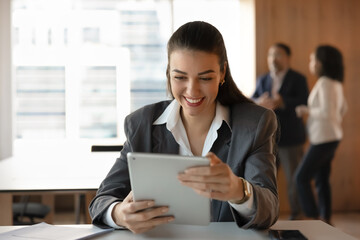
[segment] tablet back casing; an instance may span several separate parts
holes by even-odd
[[[201,225],[208,225],[210,221],[210,201],[208,198],[201,196],[194,192],[191,188],[181,185],[177,177],[178,173],[182,172],[187,168],[195,166],[209,166],[209,160],[204,157],[185,156],[165,154],[143,153],[137,153],[131,152],[127,154],[131,185],[134,197],[134,201],[145,200],[155,200],[156,206],[169,206],[169,212],[165,214],[175,216],[175,220],[170,223],[178,224]]]

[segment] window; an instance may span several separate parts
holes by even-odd
[[[123,119],[129,113],[146,104],[166,99],[166,81],[165,77],[166,59],[166,42],[170,32],[170,17],[165,14],[171,7],[168,1],[155,1],[151,4],[147,1],[54,1],[31,1],[13,0],[13,28],[18,40],[13,47],[13,63],[16,70],[14,74],[15,92],[15,130],[16,138],[20,140],[47,139],[112,139],[123,139]]]
[[[99,28],[84,28],[83,31],[83,42],[86,43],[88,42],[93,43],[99,43],[100,41],[100,35]]]
[[[48,45],[51,45],[52,43],[52,32],[50,28],[48,31]]]
[[[117,138],[117,117],[115,109],[116,109],[116,93],[117,95],[116,87],[117,83],[116,78],[116,66],[94,66],[84,68],[81,81],[80,102],[80,118],[79,120],[80,130],[79,134],[80,138]]]
[[[38,137],[51,138],[65,138],[65,70],[63,66],[35,66],[17,66],[15,73],[17,81],[15,86],[16,92],[16,119],[17,119],[15,127],[16,131],[16,138],[34,138]]]
[[[208,21],[217,27],[223,34],[227,48],[233,76],[240,88],[247,94],[254,83],[243,78],[250,68],[241,64],[244,58],[240,44],[242,36],[240,25],[241,1],[235,0],[123,0],[95,1],[83,0],[63,1],[59,0],[37,1],[12,0],[12,24],[13,40],[12,53],[14,73],[13,78],[15,89],[15,118],[14,122],[16,141],[20,145],[26,141],[55,139],[60,140],[89,139],[96,144],[107,139],[119,145],[124,141],[123,120],[127,114],[147,104],[167,99],[165,70],[167,64],[166,47],[167,41],[173,31],[187,21],[199,20]]]

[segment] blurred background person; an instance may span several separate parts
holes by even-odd
[[[296,188],[294,176],[297,167],[303,156],[304,151],[303,146],[306,140],[306,133],[304,124],[301,118],[296,116],[295,108],[300,105],[306,105],[309,92],[306,79],[304,75],[291,69],[290,64],[291,51],[290,47],[282,43],[276,43],[269,48],[267,60],[268,62],[269,72],[258,79],[256,89],[252,97],[256,103],[264,107],[274,110],[278,118],[280,125],[280,138],[278,144],[278,161],[284,170],[287,183],[287,190],[291,213],[289,219],[293,220],[301,218],[301,208],[299,204]]]
[[[316,48],[315,52],[310,55],[310,62],[309,64],[310,72],[318,77],[318,79],[309,96],[308,102],[308,106],[301,105],[295,109],[299,117],[308,115],[307,124],[310,146],[296,172],[296,181],[301,205],[303,210],[307,217],[318,219],[319,218],[330,224],[331,214],[331,189],[329,181],[331,167],[331,163],[343,134],[341,123],[344,115],[347,109],[347,105],[343,91],[343,84],[344,70],[342,54],[339,50],[331,46],[325,45],[321,45]],[[314,178],[318,200],[317,206],[310,183]]]

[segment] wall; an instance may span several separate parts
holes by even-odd
[[[334,211],[341,210],[360,210],[360,162],[360,128],[359,124],[360,116],[360,96],[359,92],[360,86],[359,78],[360,74],[360,17],[359,13],[360,7],[360,1],[355,0],[255,0],[256,34],[256,72],[257,76],[267,71],[266,57],[269,46],[273,43],[279,41],[287,43],[291,46],[293,52],[292,67],[307,76],[309,87],[312,88],[316,80],[308,71],[309,55],[318,44],[330,44],[339,48],[343,52],[345,67],[345,93],[349,106],[349,110],[344,120],[344,138],[339,147],[332,165],[332,171],[331,180]],[[283,173],[279,175],[279,184],[281,211],[288,210]]]

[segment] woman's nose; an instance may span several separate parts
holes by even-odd
[[[200,90],[199,81],[196,79],[192,79],[194,78],[190,79],[189,80],[187,86],[187,90],[188,94],[190,94],[192,96],[196,96],[196,95],[199,91]]]

